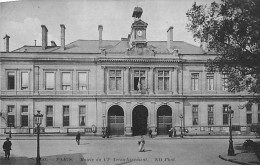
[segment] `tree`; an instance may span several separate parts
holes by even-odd
[[[217,54],[216,58],[207,62],[206,66],[210,72],[226,72],[228,75],[228,91],[235,92],[247,91],[253,95],[253,98],[249,101],[260,102],[260,27],[260,0],[221,0],[219,3],[213,2],[209,5],[197,5],[195,1],[191,8],[187,11],[186,15],[188,18],[187,29],[193,33],[193,37],[195,41],[199,40],[206,43],[210,52],[213,52]]]

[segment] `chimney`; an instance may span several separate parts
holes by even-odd
[[[200,48],[204,50],[206,52],[208,52],[208,45],[206,41],[202,39],[201,40]]]
[[[48,37],[48,30],[45,25],[41,25],[42,29],[42,49],[45,50],[47,48],[48,44],[47,45]]]
[[[102,48],[102,36],[103,26],[102,25],[98,25],[99,37],[99,48]]]
[[[5,52],[9,52],[9,38],[11,37],[6,34],[7,35],[3,38],[4,40],[5,48],[4,46]]]
[[[51,41],[51,46],[56,47],[57,46],[55,42],[56,41]]]
[[[167,31],[167,47],[168,51],[171,51],[171,46],[173,46],[173,26],[169,27],[169,29]]]
[[[60,25],[61,29],[61,47],[64,51],[65,49],[65,25],[63,24]]]

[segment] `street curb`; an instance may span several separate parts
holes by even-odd
[[[248,163],[240,162],[240,161],[236,161],[231,159],[227,159],[223,157],[221,155],[219,155],[219,158],[221,158],[222,160],[229,161],[229,162],[232,162],[237,164],[240,164],[240,165],[253,165]],[[254,164],[253,164],[254,165]]]

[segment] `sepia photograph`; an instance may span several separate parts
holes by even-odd
[[[0,153],[0,165],[149,165],[222,165],[260,165],[260,0],[22,0],[18,1],[0,0],[0,7]]]

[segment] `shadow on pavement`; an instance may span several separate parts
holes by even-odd
[[[13,157],[11,155],[9,161],[7,158],[3,157],[0,158],[0,164],[3,165],[32,165],[36,163],[35,160],[31,159],[32,158],[22,157]]]

